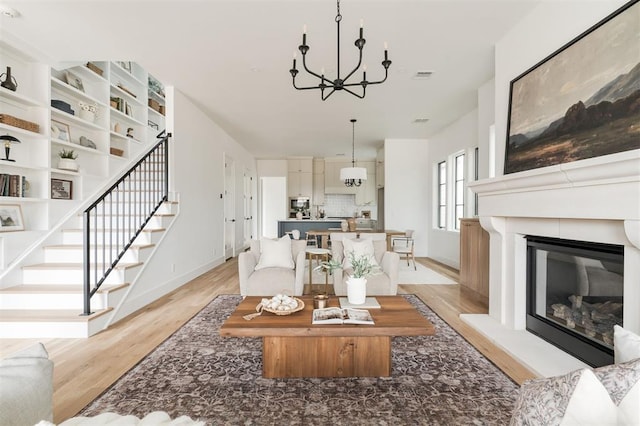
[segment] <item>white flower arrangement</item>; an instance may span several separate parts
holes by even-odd
[[[97,111],[97,105],[98,104],[94,103],[91,104],[80,101],[79,104],[80,108],[85,111],[94,113],[94,115]]]

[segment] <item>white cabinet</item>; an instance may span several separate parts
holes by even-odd
[[[340,177],[340,170],[343,168],[351,167],[351,161],[340,159],[325,159],[325,192],[332,194],[356,194],[356,187],[346,187]]]
[[[287,158],[288,166],[288,197],[294,197],[302,196],[305,197],[311,197],[313,192],[313,161],[311,157],[307,158]]]
[[[376,204],[376,196],[377,192],[376,181],[376,161],[361,161],[356,163],[356,167],[364,167],[367,171],[367,180],[363,182],[361,186],[357,187],[355,201],[357,205],[367,205]]]
[[[325,164],[324,159],[313,159],[313,192],[312,205],[324,205],[325,201]]]

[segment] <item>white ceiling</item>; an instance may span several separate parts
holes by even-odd
[[[135,1],[88,1],[2,1],[21,13],[17,18],[0,17],[0,27],[49,54],[52,61],[131,60],[139,63],[166,84],[174,86],[198,105],[236,140],[260,159],[294,155],[321,156],[351,155],[351,118],[356,118],[356,158],[373,157],[385,138],[427,138],[476,106],[476,89],[493,77],[493,45],[519,20],[538,4],[540,0],[341,0],[341,51],[342,74],[356,64],[357,50],[352,42],[357,38],[360,19],[364,19],[364,61],[368,66],[367,79],[376,80],[382,77],[383,41],[389,43],[389,58],[393,63],[386,83],[368,88],[366,98],[362,100],[345,93],[335,93],[326,101],[321,101],[319,90],[297,91],[292,87],[289,71],[293,52],[300,43],[303,23],[308,25],[308,65],[317,72],[324,66],[329,76],[336,65],[336,3],[332,0],[271,1],[267,0]],[[412,77],[419,69],[435,72],[428,80],[418,81]],[[301,71],[297,84],[312,84]],[[428,124],[413,124],[414,118],[429,118]]]

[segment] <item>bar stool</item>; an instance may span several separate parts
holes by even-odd
[[[307,242],[307,246],[313,246],[318,247],[317,236],[318,235],[314,232],[312,231],[308,231],[305,233],[305,237]]]

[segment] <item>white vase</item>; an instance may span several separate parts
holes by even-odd
[[[81,109],[80,108],[79,114],[79,118],[80,118],[89,122],[93,123],[95,120],[95,114],[94,112]]]
[[[349,277],[346,282],[347,284],[347,295],[349,303],[355,305],[364,304],[366,297],[366,286],[367,280],[363,277],[359,278]]]

